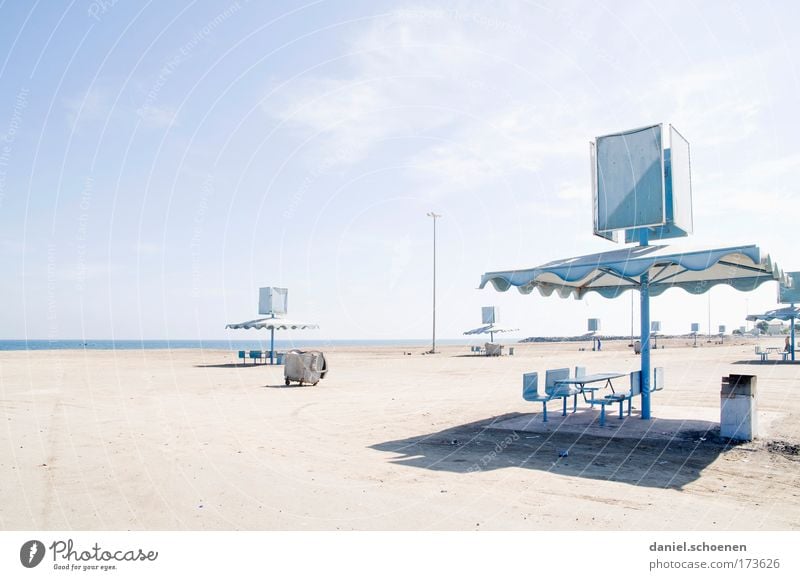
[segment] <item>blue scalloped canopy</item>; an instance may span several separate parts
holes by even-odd
[[[315,329],[319,328],[317,324],[294,321],[273,317],[267,317],[239,323],[227,324],[225,329],[266,329],[271,330],[304,329]]]
[[[492,324],[488,324],[474,329],[463,332],[464,335],[486,334],[499,333],[514,332],[520,329],[514,328],[497,326]]]
[[[665,245],[631,247],[602,253],[554,261],[539,267],[520,270],[489,272],[482,276],[480,289],[490,282],[498,292],[514,287],[524,294],[530,294],[535,287],[545,297],[555,292],[563,298],[571,296],[579,299],[591,291],[612,299],[630,289],[638,289],[641,274],[649,272],[650,295],[657,296],[670,288],[679,287],[693,294],[702,294],[717,284],[726,284],[742,291],[750,291],[767,281],[784,280],[783,274],[767,255],[763,255],[756,245],[731,246],[726,248],[681,250]]]
[[[788,321],[794,319],[800,319],[800,308],[794,307],[787,307],[769,311],[763,314],[748,315],[746,319],[749,321],[755,321],[762,320],[766,321],[773,320],[777,320]]]

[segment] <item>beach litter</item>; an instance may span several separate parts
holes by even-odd
[[[766,444],[768,451],[782,454],[786,456],[796,456],[800,455],[800,445],[790,443],[783,441],[771,441]]]

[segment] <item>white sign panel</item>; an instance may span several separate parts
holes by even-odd
[[[592,181],[596,186],[594,212],[595,232],[599,234],[616,230],[662,225],[666,223],[664,169],[664,161],[661,124],[625,132],[598,137],[596,141],[596,162]]]
[[[259,289],[259,314],[268,315],[281,315],[287,313],[288,289],[275,287],[265,287]]]

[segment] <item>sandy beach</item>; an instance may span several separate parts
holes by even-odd
[[[756,363],[751,341],[691,347],[688,339],[660,340],[652,365],[666,368],[667,387],[652,395],[652,415],[663,423],[641,421],[636,403],[632,417],[620,421],[612,409],[605,428],[596,427],[597,410],[578,405],[585,429],[562,429],[558,402],[551,403],[552,422],[526,430],[497,427],[540,420],[540,407],[521,399],[521,373],[582,364],[591,372],[635,370],[640,363],[625,341],[604,341],[602,352],[580,351],[577,343],[516,344],[515,355],[496,358],[470,356],[468,346],[447,346],[437,355],[423,355],[420,347],[340,348],[325,351],[332,371],[318,386],[284,387],[282,366],[238,365],[235,352],[190,350],[0,352],[0,474],[0,527],[5,530],[682,530],[800,530],[800,364]],[[734,446],[718,437],[720,378],[731,373],[757,375],[761,438]]]

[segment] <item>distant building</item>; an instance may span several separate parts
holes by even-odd
[[[770,336],[773,336],[785,334],[784,325],[782,322],[779,321],[769,322],[766,334]]]

